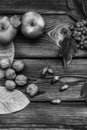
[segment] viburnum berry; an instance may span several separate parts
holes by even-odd
[[[75,40],[76,40],[78,44],[82,45],[86,43],[85,40],[86,42],[87,36],[87,20],[81,20],[83,21],[78,21],[75,25],[73,29],[72,35]],[[83,49],[83,46],[81,46],[80,49]]]

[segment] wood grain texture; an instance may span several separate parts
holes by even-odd
[[[66,15],[43,15],[44,19],[46,23],[45,31],[42,37],[34,40],[34,39],[32,40],[25,37],[19,32],[18,33],[17,37],[16,37],[14,42],[15,42],[16,53],[16,57],[19,58],[26,58],[24,57],[28,58],[45,57],[58,57],[59,49],[56,44],[56,39],[52,40],[54,39],[47,34],[52,31],[54,32],[54,28],[55,30],[56,26],[60,26],[60,24],[65,22],[67,24],[71,24],[74,22]]]
[[[62,64],[61,60],[57,59],[36,59],[38,60],[32,59],[27,59],[23,60],[25,64],[25,68],[23,72],[26,76],[28,76],[29,81],[29,85],[31,83],[36,83],[38,85],[39,89],[39,93],[34,97],[29,100],[34,101],[49,101],[49,99],[56,99],[58,98],[64,101],[81,101],[83,100],[79,99],[80,97],[80,91],[82,86],[87,79],[87,60],[83,59],[73,60],[72,64],[70,64],[68,68],[65,71],[64,69],[62,65]],[[64,92],[60,92],[59,90],[60,88],[63,84],[60,82],[57,83],[53,85],[50,84],[50,82],[53,76],[48,75],[44,78],[41,77],[41,73],[43,68],[45,67],[48,66],[53,69],[54,73],[54,75],[62,76],[63,77],[59,80],[69,85],[69,89]],[[22,88],[17,88],[22,91],[26,94],[25,91],[26,87]],[[69,77],[73,75],[77,75],[77,77]]]
[[[10,128],[6,129],[2,129],[5,130],[68,130],[66,129],[56,128]],[[74,130],[72,129],[68,129],[69,130]],[[0,130],[2,130],[1,128]]]
[[[46,128],[50,127],[50,129],[48,130],[53,130],[55,127],[55,130],[76,129],[83,130],[87,129],[87,107],[84,103],[84,100],[79,99],[80,95],[80,92],[81,88],[84,83],[85,80],[87,80],[87,59],[85,59],[87,56],[87,52],[85,51],[78,51],[77,55],[75,58],[66,70],[65,71],[62,65],[62,59],[59,59],[59,49],[56,45],[54,40],[53,39],[49,37],[48,33],[52,31],[56,28],[59,23],[64,23],[62,22],[69,23],[73,23],[72,19],[69,17],[65,15],[59,15],[59,10],[67,11],[68,9],[66,5],[66,0],[43,0],[45,1],[39,0],[0,0],[0,14],[3,15],[7,15],[9,16],[13,14],[18,14],[20,15],[29,10],[34,10],[40,13],[44,17],[46,24],[44,35],[40,38],[35,40],[31,40],[24,37],[19,31],[17,36],[14,41],[16,50],[15,58],[23,59],[23,60],[25,64],[25,68],[23,72],[23,74],[27,75],[29,80],[29,83],[36,83],[39,87],[39,91],[37,95],[35,97],[31,98],[27,95],[26,96],[31,100],[31,104],[21,111],[13,114],[5,115],[0,115],[0,128],[15,130],[16,128],[22,130],[26,129],[27,130],[33,130],[36,128],[39,130],[42,126],[42,128]],[[47,75],[45,79],[41,77],[41,70],[46,66],[47,66],[51,67],[54,71],[55,75],[59,75],[64,77],[60,79],[70,86],[68,90],[64,92],[59,92],[59,89],[62,84],[60,83],[59,82],[53,85],[50,84],[50,81],[53,76],[51,76]],[[62,103],[58,105],[54,105],[49,102],[49,99],[55,99],[57,98],[62,100]],[[25,94],[26,94],[25,89],[27,87],[21,88],[16,88],[20,90]],[[78,75],[78,77],[71,77],[67,75]]]
[[[49,103],[45,102],[43,103],[32,103],[24,109],[24,110],[14,114],[6,115],[1,115],[0,118],[0,129],[1,127],[2,129],[4,124],[4,128],[25,128],[31,127],[34,128],[36,127],[40,128],[40,127],[44,128],[48,127],[53,128],[67,129],[71,128],[75,129],[77,128],[82,129],[86,129],[87,121],[87,109],[84,103],[62,103],[59,105],[53,105]]]
[[[15,57],[18,58],[55,58],[59,57],[59,48],[56,44],[57,39],[53,39],[53,37],[50,37],[49,34],[50,32],[53,33],[55,32],[55,28],[61,24],[65,23],[67,24],[71,24],[71,26],[74,22],[71,18],[66,15],[43,15],[44,18],[46,23],[45,31],[43,35],[38,39],[32,40],[25,37],[19,32],[18,33],[18,34],[14,41],[16,50]],[[79,50],[77,52],[77,56],[75,57],[87,57],[87,51]]]
[[[72,16],[78,21],[79,20],[85,19],[86,15],[84,13],[82,13],[83,11],[81,11],[81,7],[79,5],[77,5],[74,3],[74,0],[66,0],[66,5],[67,5],[67,7],[71,13]],[[83,7],[87,13],[87,1],[86,0],[83,0],[83,3],[84,3],[84,7]],[[79,8],[78,7],[79,6]],[[80,10],[79,9],[80,8]],[[80,11],[81,11],[81,12]]]
[[[12,0],[14,1],[10,0],[0,0],[0,14],[6,13],[4,14],[11,14],[9,13],[13,14],[16,13],[18,14],[23,13],[31,9],[37,10],[37,11],[41,9],[41,10],[45,10],[41,12],[43,12],[44,13],[49,11],[49,10],[53,11],[52,10],[56,11],[60,10],[64,9],[62,10],[67,10],[67,7],[64,5],[66,5],[66,1],[64,0],[43,0],[45,1],[41,0],[34,0],[36,1],[32,0],[23,0],[25,1],[21,0]]]
[[[6,129],[2,129],[5,130],[68,130],[66,129],[56,128],[10,128]],[[69,130],[74,130],[72,129],[68,129]],[[1,128],[0,130],[2,130]]]

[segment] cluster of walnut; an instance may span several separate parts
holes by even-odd
[[[26,92],[31,96],[37,95],[35,94],[38,92],[38,88],[36,84],[34,84],[26,85],[28,84],[28,80],[27,76],[26,76],[22,74],[21,73],[24,68],[24,63],[20,60],[15,60],[12,64],[11,66],[10,63],[8,59],[2,59],[0,62],[0,68],[1,66],[0,73],[0,80],[4,78],[5,78],[5,82],[4,84],[6,88],[6,89],[10,90],[10,91],[15,89],[17,85],[18,86],[27,86],[26,88]]]

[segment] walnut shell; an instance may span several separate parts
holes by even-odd
[[[7,72],[5,74],[7,79],[15,79],[16,75],[15,71],[13,69],[9,69],[5,71]]]
[[[19,72],[23,70],[24,68],[24,64],[21,60],[17,60],[13,62],[12,67],[16,72]]]
[[[27,84],[27,77],[24,75],[18,75],[15,80],[16,84],[20,86],[23,86]]]
[[[38,86],[35,84],[31,84],[27,86],[26,91],[30,96],[35,96],[37,94],[38,90]]]
[[[14,90],[16,86],[15,82],[11,80],[7,80],[5,83],[5,87],[9,90]]]
[[[10,63],[8,59],[4,58],[5,59],[1,59],[0,64],[1,68],[3,69],[7,69],[10,65]]]

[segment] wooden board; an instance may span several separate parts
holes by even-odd
[[[55,59],[48,59],[42,60],[44,59],[32,60],[27,59],[23,60],[25,64],[25,68],[23,74],[27,75],[28,77],[29,83],[36,83],[39,87],[39,91],[38,95],[30,99],[32,101],[49,101],[50,98],[55,99],[55,98],[57,99],[58,98],[64,101],[81,101],[83,100],[79,99],[80,97],[80,91],[82,86],[87,78],[87,70],[86,72],[87,64],[87,60],[79,59],[81,60],[73,60],[72,64],[65,70],[63,68],[61,60]],[[54,72],[54,76],[51,76],[48,75],[44,78],[41,77],[41,75],[42,69],[46,66],[48,66],[53,69]],[[53,77],[56,75],[60,76],[64,76],[59,80],[62,81],[55,84],[53,85],[52,86],[50,82],[52,78]],[[64,82],[70,86],[70,87],[67,91],[63,92],[60,92],[59,90],[62,85],[61,83],[62,82],[64,83]],[[22,88],[17,88],[23,91],[26,95],[25,91],[26,87]],[[72,75],[77,75],[77,77],[69,77]]]
[[[18,34],[14,41],[16,50],[16,54],[15,57],[18,58],[55,58],[59,57],[59,49],[61,49],[57,46],[56,42],[56,38],[54,41],[52,36],[51,38],[49,35],[49,34],[52,30],[54,33],[56,26],[57,28],[58,24],[64,23],[73,25],[74,23],[74,22],[69,16],[65,15],[60,15],[56,14],[58,15],[43,15],[46,24],[45,31],[42,37],[38,39],[32,40],[24,37],[21,33],[22,32],[18,32]],[[87,51],[79,50],[78,49],[76,57],[87,57]]]
[[[35,10],[40,11],[38,10],[43,10],[40,12],[44,13],[47,12],[51,10],[53,12],[60,10],[64,9],[62,10],[67,10],[67,7],[65,6],[66,2],[65,0],[50,0],[52,1],[48,0],[43,1],[41,0],[34,0],[36,1],[32,0],[34,1],[30,0],[24,0],[26,1],[21,0],[17,1],[19,0],[13,0],[15,1],[9,0],[0,0],[0,13],[3,14],[1,13],[9,14],[13,14],[15,13],[20,14],[32,9]]]
[[[58,90],[60,86],[59,82],[54,85],[50,85],[50,78],[53,78],[49,76],[48,75],[46,79],[40,78],[41,71],[38,70],[40,70],[47,65],[54,69],[55,75],[65,75],[69,74],[71,75],[73,71],[73,74],[83,75],[87,76],[86,69],[87,64],[87,60],[82,59],[78,60],[74,60],[67,70],[65,72],[62,66],[61,61],[56,59],[54,60],[49,60],[51,59],[45,60],[33,60],[26,59],[24,60],[23,60],[25,64],[25,69],[23,73],[27,75],[30,80],[31,80],[30,83],[35,82],[39,87],[39,91],[38,95],[33,98],[30,98],[27,94],[27,97],[31,100],[31,104],[26,108],[24,110],[17,113],[12,114],[8,115],[2,115],[0,119],[0,129],[1,127],[2,129],[4,124],[4,128],[17,127],[23,127],[21,128],[32,127],[39,127],[62,128],[86,128],[86,121],[87,121],[86,117],[87,109],[85,103],[84,105],[84,101],[79,99],[80,95],[80,90],[84,82],[84,78],[74,78],[76,79],[71,78],[70,80],[66,78],[63,80],[70,85],[70,87],[67,91],[63,92],[59,92]],[[50,98],[58,98],[62,100],[62,103],[58,105],[54,105],[48,102]],[[25,89],[26,87],[22,88],[17,88],[26,94],[25,91]],[[79,69],[78,67],[79,64]],[[79,70],[80,68],[80,72]],[[67,117],[67,121],[66,119]]]
[[[44,128],[48,127],[53,128],[66,129],[71,128],[75,129],[76,128],[82,129],[86,129],[87,121],[87,117],[86,119],[87,114],[86,107],[84,104],[85,103],[63,103],[60,105],[52,105],[49,103],[31,103],[31,105],[27,106],[26,109],[23,110],[18,113],[8,115],[4,115],[0,116],[0,127],[3,128],[3,124],[5,128],[23,128],[28,128],[30,127],[35,128],[35,127],[42,128],[40,127]]]
[[[54,127],[56,129],[54,130],[76,129],[83,130],[87,129],[87,107],[84,102],[84,100],[79,99],[80,95],[80,91],[82,86],[87,78],[87,51],[80,50],[79,49],[76,57],[74,57],[72,62],[66,70],[65,71],[62,65],[62,59],[59,58],[59,49],[55,43],[55,41],[48,35],[50,31],[54,31],[55,27],[60,23],[64,22],[65,23],[74,23],[74,22],[70,17],[65,14],[60,15],[59,12],[60,10],[64,12],[68,11],[68,8],[66,4],[67,0],[12,0],[0,0],[0,14],[2,15],[6,15],[10,16],[13,14],[17,14],[21,15],[25,12],[29,10],[34,10],[38,12],[42,15],[45,20],[46,24],[45,31],[42,37],[38,39],[34,40],[31,40],[26,38],[22,35],[20,31],[19,31],[17,36],[14,41],[15,43],[16,52],[15,57],[17,59],[21,59],[23,60],[25,64],[25,68],[23,72],[23,74],[27,75],[29,80],[29,83],[36,83],[39,87],[39,92],[34,98],[30,98],[27,94],[27,97],[31,100],[31,104],[28,106],[22,111],[13,114],[5,115],[0,115],[0,128],[9,129],[13,130],[18,129],[24,130],[25,129],[34,130],[35,128],[42,130],[41,128],[43,128],[49,130],[53,130]],[[54,71],[55,75],[64,76],[61,80],[70,86],[68,90],[64,92],[60,92],[59,89],[61,85],[59,82],[53,85],[50,84],[50,81],[53,76],[51,76],[47,75],[45,79],[41,77],[41,70],[46,66],[47,66],[51,67]],[[62,100],[62,103],[58,105],[54,105],[49,102],[50,97],[52,99],[57,98]],[[23,87],[21,88],[16,88],[20,90],[21,90],[24,94],[26,94],[25,90],[25,86],[23,89]],[[78,77],[69,77],[72,75],[78,75]],[[87,2],[85,2],[86,4],[87,6]]]

